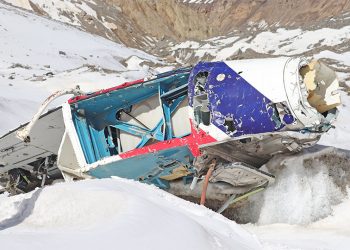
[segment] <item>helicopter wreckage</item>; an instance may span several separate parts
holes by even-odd
[[[0,137],[0,185],[11,194],[30,191],[36,187],[46,185],[63,178],[67,181],[96,178],[122,177],[154,185],[175,195],[199,201],[203,205],[206,199],[220,202],[219,212],[223,211],[233,203],[263,190],[274,181],[274,176],[261,168],[274,156],[294,153],[315,145],[322,135],[330,129],[338,113],[337,107],[340,103],[339,85],[335,72],[321,62],[298,58],[285,58],[257,59],[219,62],[201,62],[194,66],[163,73],[150,78],[125,83],[112,88],[86,94],[77,89],[57,92],[48,98],[30,122]],[[60,107],[43,113],[48,104],[55,98],[65,94],[75,95]]]

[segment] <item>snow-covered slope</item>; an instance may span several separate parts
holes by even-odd
[[[350,243],[350,239],[348,207],[350,200],[347,196],[342,203],[333,207],[332,214],[321,220],[305,225],[296,225],[291,217],[291,224],[266,222],[260,225],[254,224],[249,224],[242,226],[204,207],[183,200],[152,186],[124,179],[111,179],[82,181],[73,183],[62,183],[36,190],[30,193],[11,197],[0,195],[0,243],[1,249],[23,249],[24,245],[29,250],[50,248],[54,249],[108,249],[112,247],[131,250],[146,249],[174,249],[192,250],[197,249],[206,250],[213,249],[262,250],[300,249],[347,250]],[[288,194],[297,199],[301,192],[281,194],[272,190],[270,194],[276,195],[270,203],[277,202],[268,215],[271,219],[280,204],[288,205]],[[300,186],[292,175],[282,177],[290,186],[289,191]],[[302,209],[306,209],[308,204],[305,199],[300,201],[300,209],[292,214],[304,215]],[[313,181],[311,176],[307,176],[307,183]],[[294,205],[290,203],[291,208],[285,211],[286,216]],[[262,204],[263,209],[269,209],[267,205]],[[321,185],[315,181],[312,185]],[[322,193],[328,197],[331,193]],[[324,176],[323,181],[328,179]]]
[[[176,44],[168,48],[172,55],[181,63],[186,63],[204,58],[216,60],[226,60],[230,58],[250,57],[289,56],[301,55],[310,52],[320,58],[330,58],[344,63],[348,62],[348,53],[338,54],[349,50],[347,45],[350,41],[350,24],[337,28],[321,28],[313,30],[293,29],[279,28],[275,30],[265,31],[247,31],[247,34],[233,33],[230,35],[211,38],[203,41],[188,41]],[[323,48],[337,51],[332,53],[321,52]],[[256,53],[250,55],[245,52]]]
[[[253,236],[234,223],[206,209],[181,200],[152,187],[123,180],[86,181],[72,184],[62,184],[15,197],[0,196],[0,249],[20,249],[24,248],[43,249],[49,248],[58,249],[89,249],[117,247],[123,249],[296,249],[347,249],[350,243],[349,220],[346,209],[349,205],[348,195],[331,181],[327,171],[322,167],[314,166],[313,172],[303,168],[297,160],[294,165],[279,174],[278,181],[263,194],[256,225],[249,224],[244,227],[258,236],[263,245]],[[165,66],[160,59],[145,53],[81,31],[66,25],[16,9],[0,2],[0,118],[0,135],[28,120],[36,110],[40,102],[54,90],[79,85],[87,91],[103,88],[134,79],[143,77],[158,65]],[[350,71],[349,36],[348,16],[343,16],[343,26],[305,30],[300,28],[281,28],[274,30],[265,30],[265,22],[259,22],[259,26],[249,34],[234,33],[201,41],[189,41],[181,43],[169,43],[166,39],[157,50],[158,54],[169,55],[180,64],[188,64],[199,60],[228,59],[290,55],[306,55],[327,60],[338,72],[344,86],[349,85]],[[53,18],[72,24],[95,15],[95,11],[79,1],[50,1],[34,0]],[[336,128],[323,137],[320,143],[350,149],[350,108],[350,97],[343,91],[343,102]],[[16,0],[23,8],[32,9],[28,0]],[[61,14],[66,10],[75,13],[68,18]],[[184,0],[185,4],[191,2],[200,5],[200,1]],[[94,4],[89,0],[83,2]],[[72,7],[71,2],[78,3]],[[85,16],[79,20],[79,15]]]
[[[131,49],[103,38],[89,34],[66,25],[16,9],[0,3],[0,115],[6,118],[6,122],[0,123],[0,135],[24,122],[29,120],[44,99],[55,90],[79,85],[85,92],[112,86],[127,81],[144,77],[148,74],[149,64],[154,65],[160,63],[158,59],[139,50]],[[136,62],[128,67],[129,60]]]
[[[349,249],[350,241],[350,229],[349,231],[350,219],[348,209],[350,205],[350,200],[348,197],[340,204],[333,207],[333,214],[326,218],[310,224],[302,226],[300,225],[291,225],[286,223],[262,225],[257,226],[252,224],[245,225],[244,228],[258,236],[262,244],[264,249],[274,249],[279,250],[283,249],[324,250],[345,250]]]
[[[256,237],[247,232],[234,222],[204,207],[183,200],[152,186],[122,179],[103,179],[105,180],[82,181],[75,183],[63,183],[37,190],[31,193],[8,198],[0,196],[0,249],[7,249],[34,249],[86,249],[126,249],[130,250],[149,249],[155,250],[160,249],[189,249],[214,250],[219,249],[236,250],[261,249],[262,247]]]
[[[78,26],[86,31],[101,35],[118,42],[122,41],[123,43],[146,50],[152,45],[156,53],[160,45],[166,41],[204,40],[214,36],[225,36],[233,31],[245,32],[248,28],[255,28],[266,31],[272,28],[280,27],[293,28],[316,26],[320,24],[325,27],[325,23],[332,25],[336,24],[335,19],[350,11],[350,3],[346,0],[321,0],[317,1],[307,0],[282,1],[278,0],[261,1],[223,0],[169,0],[165,1],[143,0],[111,0],[107,1],[99,0],[2,0],[14,5],[33,11],[38,14],[47,16],[57,20]]]

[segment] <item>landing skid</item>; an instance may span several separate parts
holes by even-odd
[[[268,182],[267,182],[259,187],[254,188],[251,190],[243,194],[239,195],[231,195],[227,200],[217,211],[217,213],[221,213],[220,214],[226,210],[229,207],[235,203],[236,203],[243,200],[244,199],[248,198],[250,196],[262,191],[268,186]]]
[[[240,162],[230,163],[220,163],[214,166],[213,165],[214,160],[212,160],[208,171],[206,173],[202,168],[201,175],[194,179],[191,185],[186,184],[182,181],[175,181],[170,183],[170,188],[168,191],[176,195],[192,201],[197,202],[200,197],[201,201],[201,204],[213,209],[217,211],[218,205],[222,206],[221,210],[223,211],[232,204],[241,200],[251,195],[261,191],[270,184],[274,182],[274,176],[268,173],[251,166],[245,163]],[[205,200],[209,201],[206,204]]]

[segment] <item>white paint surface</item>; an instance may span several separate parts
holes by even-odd
[[[284,86],[284,75],[285,69],[284,69],[289,58],[280,57],[282,58],[272,58],[268,60],[264,59],[251,59],[247,60],[225,61],[225,63],[237,73],[250,84],[262,94],[275,103],[282,102],[287,100],[286,92]]]

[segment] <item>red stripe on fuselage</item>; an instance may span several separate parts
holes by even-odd
[[[145,154],[152,153],[159,151],[182,146],[187,146],[195,158],[200,155],[199,146],[204,144],[211,143],[217,141],[213,137],[206,133],[202,130],[198,131],[191,125],[191,134],[187,136],[182,138],[178,138],[166,141],[156,143],[149,146],[144,147],[135,149],[118,155],[123,159]]]
[[[126,82],[120,85],[106,89],[101,90],[93,93],[89,95],[83,95],[77,96],[68,100],[68,102],[69,104],[76,103],[76,102],[90,98],[113,91],[129,87],[130,86],[142,83],[145,81],[143,79],[139,79],[131,82]]]

